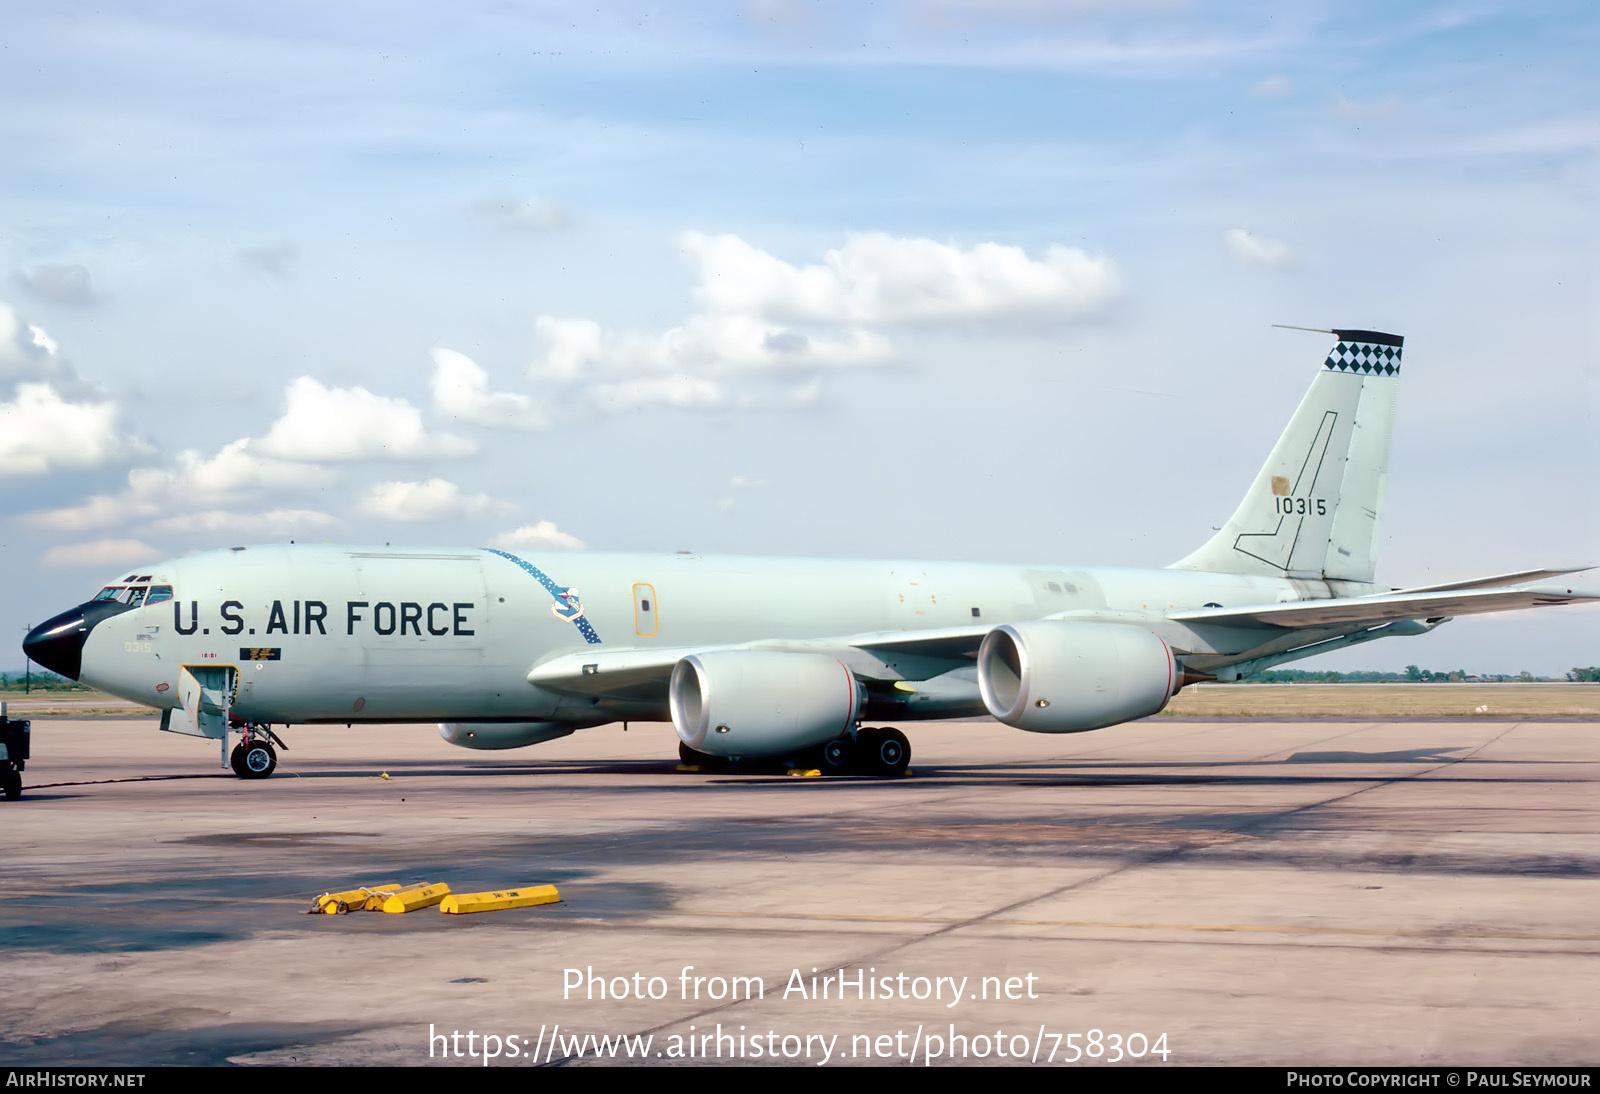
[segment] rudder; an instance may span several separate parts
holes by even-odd
[[[1170,568],[1267,576],[1373,582],[1403,346],[1402,336],[1368,330],[1330,330],[1339,339],[1232,518],[1210,540]]]

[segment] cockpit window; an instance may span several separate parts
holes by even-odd
[[[104,587],[93,599],[97,601],[116,601],[135,608],[145,604],[152,604],[173,599],[173,587],[169,585],[147,586],[131,586],[117,585]]]

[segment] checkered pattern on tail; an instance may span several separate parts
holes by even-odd
[[[1325,368],[1329,370],[1367,375],[1380,375],[1393,376],[1398,374],[1401,364],[1402,348],[1394,346],[1352,341],[1340,341],[1330,353],[1325,362]]]

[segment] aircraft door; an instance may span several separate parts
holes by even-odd
[[[638,637],[655,637],[658,631],[657,616],[658,607],[656,593],[652,585],[645,583],[637,583],[633,587],[636,633]]]
[[[224,765],[226,764],[229,720],[239,674],[234,666],[206,665],[186,665],[181,668],[178,687],[180,708],[163,712],[160,729],[167,731],[220,740]]]

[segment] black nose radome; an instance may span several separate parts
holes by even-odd
[[[89,632],[100,620],[131,610],[130,606],[112,601],[90,601],[58,615],[35,628],[26,636],[22,647],[26,657],[50,670],[76,681],[81,673],[82,651]]]

